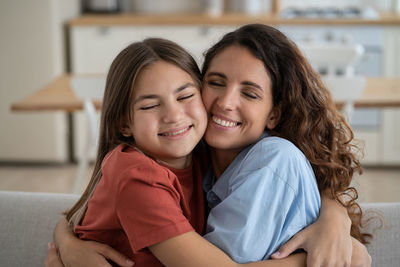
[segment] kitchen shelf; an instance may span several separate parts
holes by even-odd
[[[69,21],[69,26],[91,26],[95,25],[100,26],[123,25],[238,25],[252,23],[258,23],[274,25],[296,24],[309,25],[400,25],[400,15],[393,13],[380,13],[380,19],[325,19],[313,18],[307,19],[303,18],[293,19],[284,19],[274,15],[252,15],[229,13],[216,17],[210,16],[206,14],[173,14],[151,15],[133,14],[98,14],[84,15]]]

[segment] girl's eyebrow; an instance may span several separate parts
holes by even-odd
[[[160,98],[160,96],[155,94],[149,94],[147,95],[142,95],[137,98],[134,102],[133,104],[135,104],[146,99],[155,99]],[[194,83],[191,83],[189,82],[181,86],[174,90],[174,94],[176,94],[180,92],[189,87],[196,87]]]
[[[188,83],[185,84],[177,88],[174,92],[175,94],[180,92],[189,87],[195,87],[197,86],[193,83],[188,82]]]

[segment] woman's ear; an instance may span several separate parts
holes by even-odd
[[[270,130],[273,130],[279,122],[279,121],[281,117],[281,108],[279,104],[278,106],[274,107],[273,108],[269,114],[267,118],[266,124],[266,128]]]

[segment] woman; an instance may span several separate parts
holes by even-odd
[[[357,157],[350,151],[353,136],[351,130],[343,118],[336,110],[327,90],[295,45],[276,29],[263,25],[248,25],[226,35],[207,52],[203,68],[203,98],[209,117],[205,140],[209,144],[215,178],[219,178],[208,195],[210,203],[218,206],[211,210],[208,226],[210,239],[232,257],[238,253],[240,247],[231,246],[236,227],[226,226],[226,221],[246,221],[254,215],[252,209],[236,212],[235,205],[243,200],[260,199],[262,203],[273,198],[268,194],[252,191],[257,183],[248,184],[246,177],[253,174],[245,168],[250,163],[248,155],[252,155],[253,148],[258,148],[256,155],[270,152],[267,146],[257,147],[262,142],[272,140],[270,136],[277,136],[289,141],[306,156],[312,167],[325,205],[335,205],[335,200],[341,203],[351,211],[357,206],[354,196],[344,200],[343,195],[353,190],[349,186],[354,171],[361,170]],[[346,234],[346,219],[341,208],[328,208],[330,214],[323,208],[318,222],[280,251],[280,256],[284,256],[297,247],[303,247],[309,254],[307,260],[310,266],[348,266],[351,253],[351,244]],[[276,249],[294,233],[283,227],[273,228],[273,221],[269,221],[264,233],[271,231],[273,235],[267,240],[274,240],[275,244],[265,244],[264,252]],[[156,256],[175,255],[176,251],[170,243],[177,240],[165,242],[151,250]],[[359,212],[351,227],[352,235],[365,242],[365,236],[359,232]],[[368,265],[370,260],[364,248],[358,242],[352,243],[363,255],[357,259]],[[244,183],[246,195],[254,194],[258,197],[247,199],[242,197],[240,189]],[[249,235],[247,244],[256,244],[258,235],[253,233]],[[255,212],[257,218],[263,218],[269,212],[258,208]],[[280,194],[280,200],[284,196],[282,186],[270,183]],[[236,170],[237,175],[224,178],[224,171]],[[296,198],[285,206],[289,211],[296,205]],[[337,239],[331,231],[342,228],[342,234]],[[273,164],[273,173],[279,171],[279,161]],[[296,213],[287,212],[283,224]],[[270,217],[281,213],[279,209],[275,209]],[[321,221],[328,222],[327,226],[321,227]],[[221,188],[225,189],[225,193],[221,194]],[[317,233],[322,230],[325,236]],[[226,215],[223,210],[230,210]],[[337,219],[341,226],[336,226]],[[267,162],[268,170],[271,162]]]

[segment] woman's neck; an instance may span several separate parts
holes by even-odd
[[[233,161],[238,154],[239,154],[241,150],[226,150],[210,148],[211,156],[211,158],[215,176],[217,180]]]

